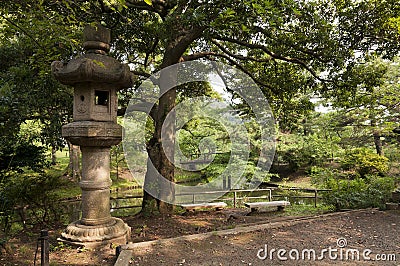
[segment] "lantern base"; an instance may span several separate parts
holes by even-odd
[[[80,220],[69,224],[61,235],[60,241],[67,244],[75,246],[81,246],[89,248],[95,248],[107,245],[109,244],[118,245],[126,244],[130,238],[130,234],[131,228],[120,219],[113,217],[105,224],[97,225],[84,225]]]

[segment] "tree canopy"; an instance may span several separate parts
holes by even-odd
[[[399,53],[400,27],[400,3],[396,0],[367,0],[363,1],[341,0],[250,0],[240,1],[144,0],[54,1],[50,0],[22,1],[1,1],[0,6],[0,23],[2,38],[0,45],[2,68],[0,82],[2,109],[3,125],[8,128],[18,127],[18,122],[29,117],[18,115],[19,119],[14,119],[12,108],[17,106],[19,112],[29,107],[29,114],[35,113],[45,117],[44,122],[59,126],[66,121],[67,112],[62,112],[70,102],[70,90],[55,83],[50,76],[50,62],[62,58],[66,60],[79,51],[79,34],[84,24],[99,21],[113,31],[112,54],[130,65],[134,73],[140,77],[138,83],[160,69],[182,61],[201,60],[220,61],[234,66],[249,75],[263,90],[277,116],[278,123],[287,128],[291,126],[289,116],[312,109],[309,99],[298,95],[320,95],[333,99],[354,97],[358,93],[360,77],[358,69],[378,56],[389,60]],[[159,98],[158,113],[154,120],[154,134],[148,145],[148,149],[157,169],[169,179],[173,181],[173,165],[169,163],[163,151],[157,150],[162,122],[166,115],[175,106],[176,94],[173,90]],[[158,202],[157,209],[168,212],[171,208]],[[129,90],[120,94],[129,96]],[[365,81],[371,80],[369,76],[365,76]],[[54,117],[60,117],[55,124]]]

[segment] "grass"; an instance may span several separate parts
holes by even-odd
[[[64,182],[64,183],[62,186],[57,188],[53,190],[53,194],[57,196],[58,198],[63,199],[69,198],[73,198],[77,197],[81,195],[81,190],[78,184],[74,182]]]
[[[192,182],[195,185],[201,182],[201,173],[197,172],[193,172],[187,171],[180,169],[176,169],[175,174],[175,182],[182,183],[184,183],[188,185],[191,185]]]
[[[112,184],[111,189],[124,188],[133,187],[131,186],[136,186],[138,185],[137,182],[133,181],[131,181],[124,179],[120,179],[116,180],[112,177],[110,178],[113,180]]]
[[[56,151],[57,163],[45,170],[46,174],[47,174],[53,177],[60,177],[59,186],[52,191],[56,196],[63,199],[66,198],[71,198],[76,197],[81,195],[81,190],[77,181],[75,181],[65,178],[60,178],[65,176],[69,162],[68,150]]]

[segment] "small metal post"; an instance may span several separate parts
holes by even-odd
[[[118,258],[122,250],[122,246],[120,245],[116,247],[116,257]]]
[[[41,230],[40,236],[41,246],[41,266],[49,266],[49,243],[48,239],[49,239],[47,230]]]
[[[318,193],[317,195],[318,192],[316,188],[314,191],[315,198],[314,201],[314,207],[317,207],[317,201]]]
[[[193,205],[195,202],[195,194],[193,194],[192,201]]]

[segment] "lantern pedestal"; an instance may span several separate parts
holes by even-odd
[[[73,122],[62,127],[62,136],[75,145],[79,145],[82,153],[82,178],[79,184],[82,191],[82,216],[81,220],[71,223],[62,234],[60,240],[70,244],[88,247],[99,247],[110,243],[117,244],[126,244],[130,236],[130,227],[121,220],[110,215],[110,187],[112,182],[110,178],[110,150],[112,146],[120,143],[122,138],[122,128],[117,123],[117,93],[119,89],[130,87],[133,83],[133,77],[128,66],[121,63],[107,55],[110,48],[110,31],[100,25],[87,26],[84,31],[84,47],[87,53],[66,63],[60,62],[53,62],[52,71],[56,79],[62,83],[74,86],[74,95]]]

